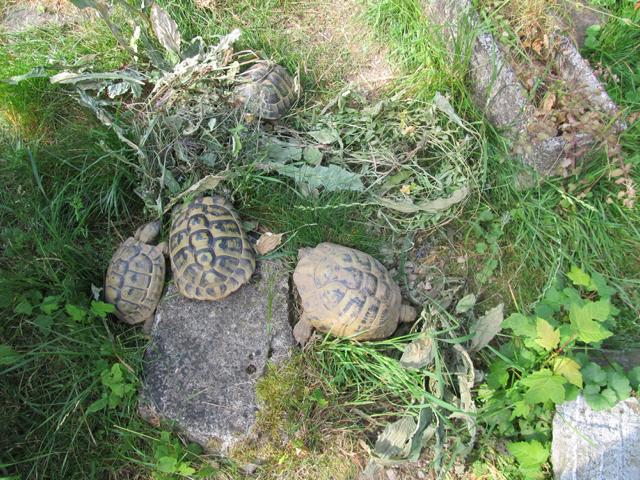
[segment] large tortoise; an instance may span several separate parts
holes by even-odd
[[[294,329],[294,336],[299,343],[304,344],[310,337],[312,328],[338,336],[347,336],[359,340],[378,339],[387,337],[395,331],[399,321],[412,322],[417,316],[414,308],[402,302],[400,290],[385,267],[370,255],[350,248],[330,243],[322,243],[312,249],[301,249],[299,253],[300,260],[295,269],[293,279],[299,293],[303,309],[303,314]]]
[[[270,120],[277,120],[285,115],[297,98],[297,94],[293,79],[289,74],[286,69],[279,65],[268,61],[263,61],[255,64],[238,76],[239,83],[234,91],[234,98],[236,103],[243,106],[248,112],[261,119]]]
[[[178,290],[184,297],[200,300],[219,300],[229,295],[249,280],[255,269],[255,257],[253,249],[243,228],[240,219],[230,203],[220,195],[199,198],[179,208],[174,212],[169,241],[170,256],[173,275]]]
[[[150,244],[159,234],[161,226],[159,220],[144,225],[137,230],[134,235],[123,242],[114,254],[108,266],[105,283],[105,300],[115,306],[114,314],[123,321],[130,324],[144,323],[147,331],[152,320],[163,290],[165,277],[165,257],[168,251],[166,243],[162,243],[156,246]]]

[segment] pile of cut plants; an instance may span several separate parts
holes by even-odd
[[[1,286],[0,364],[5,412],[0,477],[9,479],[48,478],[430,478],[550,478],[551,423],[556,406],[582,395],[591,408],[600,412],[639,394],[640,367],[594,364],[592,353],[614,342],[620,325],[633,332],[634,290],[610,272],[599,272],[565,252],[524,304],[510,282],[528,283],[522,274],[503,282],[522,231],[513,232],[538,190],[523,193],[516,206],[499,204],[505,146],[455,91],[440,88],[425,99],[404,79],[377,95],[364,94],[349,84],[319,97],[304,64],[287,61],[253,38],[249,22],[223,24],[215,35],[195,28],[183,16],[224,15],[236,7],[185,2],[70,0],[77,7],[96,14],[92,27],[111,42],[109,54],[89,52],[6,70],[0,98],[11,99],[11,107],[2,110],[1,181],[17,180],[0,198]],[[298,249],[329,241],[367,252],[383,263],[419,314],[415,323],[401,325],[390,338],[368,341],[317,334],[286,363],[271,366],[258,384],[260,439],[224,457],[188,441],[185,434],[160,418],[144,423],[137,411],[146,339],[138,328],[118,322],[104,294],[104,273],[112,253],[130,231],[149,219],[163,221],[179,206],[205,195],[221,195],[233,201],[250,236],[263,241],[259,254],[295,266]],[[497,32],[518,43],[507,48],[536,107],[541,135],[569,137],[587,131],[608,148],[606,166],[597,174],[623,179],[614,205],[624,214],[634,208],[636,176],[623,139],[608,131],[603,113],[582,108],[575,92],[564,91],[547,65],[554,54],[555,27],[545,23],[550,17],[538,16],[535,23],[517,23],[534,16],[515,1],[503,8],[483,1],[482,9],[501,15]],[[289,68],[297,100],[285,118],[267,122],[237,99],[248,68],[277,60]],[[575,194],[566,187],[588,169],[577,163],[565,166],[565,180],[548,182],[565,203],[550,208],[556,225],[600,191],[596,181]],[[376,2],[377,13],[405,22],[415,2]],[[46,125],[37,104],[57,104],[65,111],[34,135],[28,124]],[[25,58],[20,36],[0,46],[6,59]],[[261,9],[248,2],[237,10],[245,15]],[[88,135],[75,133],[75,124],[89,124]]]

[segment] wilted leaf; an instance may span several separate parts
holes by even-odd
[[[420,369],[430,364],[433,360],[435,356],[435,349],[432,337],[426,336],[421,338],[416,339],[406,346],[400,360],[401,365],[406,368],[411,368]]]
[[[381,206],[404,213],[414,213],[418,212],[435,213],[443,211],[463,201],[469,195],[469,189],[465,186],[455,191],[448,197],[424,201],[416,204],[411,201],[396,201],[383,198],[378,198],[378,202]]]
[[[324,144],[330,144],[335,142],[339,140],[339,136],[337,130],[327,128],[322,130],[313,131],[309,132],[310,136],[319,143]]]
[[[473,308],[476,302],[476,298],[475,294],[471,293],[463,297],[457,304],[455,308],[456,313],[465,313]]]
[[[464,128],[465,126],[461,118],[457,114],[447,98],[440,94],[440,92],[436,92],[433,99],[433,103],[442,111],[448,116],[450,120]]]
[[[176,23],[157,3],[153,3],[151,10],[151,21],[153,29],[161,45],[166,49],[180,55],[180,50],[181,36]]]
[[[356,174],[336,165],[322,166],[318,166],[312,167],[308,165],[304,165],[299,167],[294,165],[279,165],[275,164],[274,168],[280,174],[294,179],[297,184],[302,184],[311,189],[317,189],[322,188],[328,192],[344,190],[359,191],[364,191],[364,186],[359,176]]]
[[[272,162],[282,163],[295,162],[302,160],[303,149],[296,145],[291,145],[284,142],[279,142],[273,141],[267,145],[266,149],[267,155],[267,159]]]
[[[417,425],[415,421],[412,417],[406,416],[388,425],[383,432],[379,435],[374,448],[376,455],[385,460],[406,458],[410,454],[411,442]]]
[[[89,8],[98,8],[99,4],[99,0],[70,0],[71,3],[80,9]]]
[[[26,73],[21,75],[13,76],[3,81],[12,85],[16,85],[22,81],[32,78],[46,78],[50,76],[46,71],[44,67],[39,66],[34,68],[30,71]]]
[[[281,244],[283,233],[276,234],[268,232],[261,235],[256,244],[256,252],[261,255],[264,255],[274,250]]]
[[[126,93],[130,90],[130,84],[127,82],[120,82],[107,86],[107,95],[112,99],[118,96],[122,95]]]
[[[495,336],[501,329],[503,318],[503,304],[499,304],[499,305],[486,312],[478,321],[475,328],[475,332],[469,349],[472,351],[477,351],[485,347]]]
[[[203,191],[215,189],[225,178],[224,176],[210,174],[203,178],[181,193],[175,197],[171,199],[163,211],[163,213],[167,213],[178,202],[187,195],[195,195]]]
[[[551,111],[555,105],[556,97],[555,93],[551,92],[545,96],[545,97],[542,104],[542,111],[547,113]]]
[[[322,152],[315,146],[306,146],[303,151],[303,157],[306,162],[311,165],[317,165],[321,163],[322,157]]]

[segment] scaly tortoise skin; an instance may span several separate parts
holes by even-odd
[[[177,210],[173,216],[169,242],[170,257],[174,279],[179,292],[185,297],[200,300],[219,300],[234,292],[249,280],[255,269],[255,257],[253,249],[238,217],[231,204],[221,196],[212,196],[197,199]]]
[[[145,225],[139,228],[134,235],[123,242],[114,254],[108,266],[105,282],[105,300],[116,307],[114,314],[123,321],[130,324],[145,323],[145,329],[152,320],[163,290],[166,270],[165,263],[165,256],[167,252],[167,244],[163,243],[156,246],[150,244],[158,234],[162,225],[157,221]]]
[[[287,113],[297,97],[293,79],[284,67],[267,61],[257,63],[238,76],[240,84],[234,90],[235,103],[243,106],[250,113],[261,119],[276,120],[282,117]]]
[[[300,260],[295,269],[293,278],[301,299],[303,315],[294,329],[294,335],[300,344],[305,344],[311,334],[311,328],[338,336],[348,336],[360,340],[378,339],[387,337],[395,331],[399,321],[412,322],[416,316],[415,310],[408,305],[403,305],[400,290],[385,267],[370,255],[350,248],[330,243],[322,243],[312,249],[302,249],[299,253]]]

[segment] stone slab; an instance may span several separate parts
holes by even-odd
[[[557,407],[553,423],[553,437],[551,459],[556,480],[623,480],[640,479],[640,403],[634,397],[618,403],[615,407],[609,410],[597,412],[590,408],[582,396],[574,401],[565,403]]]
[[[289,273],[281,261],[261,261],[251,281],[224,300],[213,302],[190,300],[179,295],[174,285],[170,285],[158,308],[151,330],[151,342],[146,352],[140,411],[143,416],[151,420],[160,418],[172,421],[189,439],[202,445],[209,451],[225,454],[239,442],[251,438],[259,406],[255,390],[256,382],[263,375],[269,361],[277,363],[289,357],[294,344],[289,319]]]

